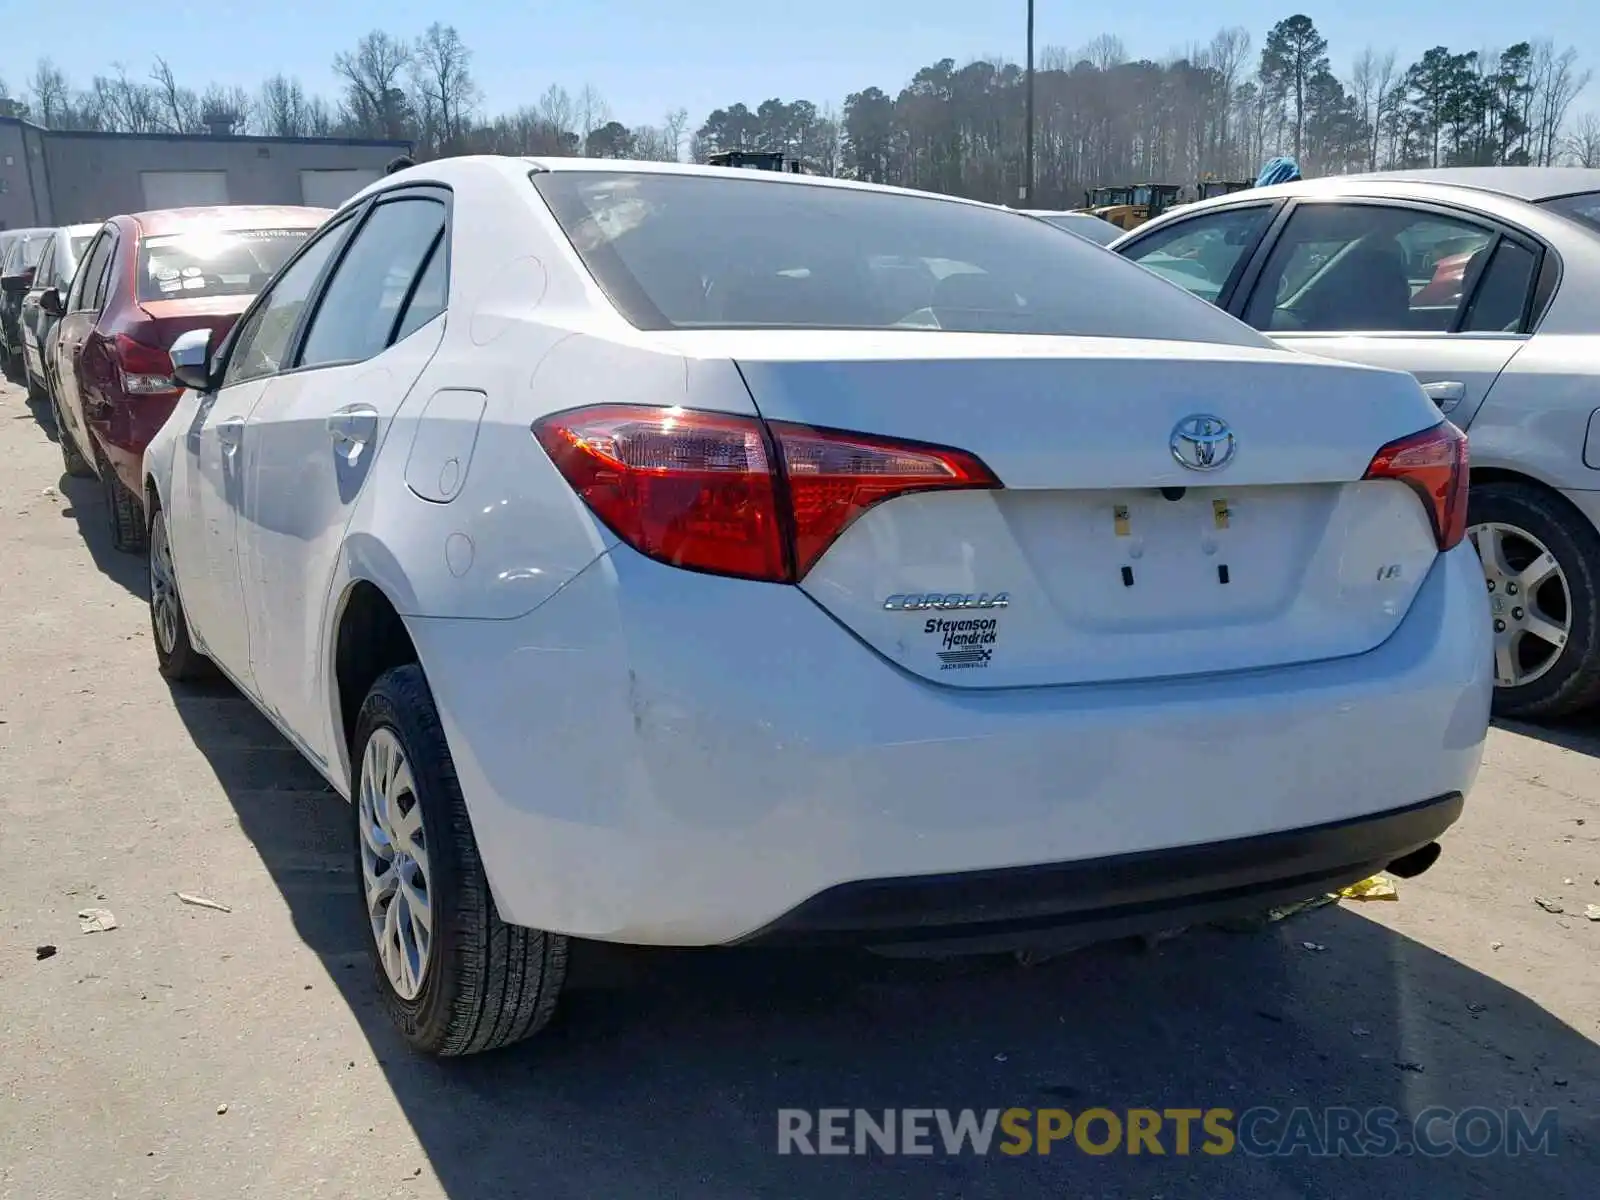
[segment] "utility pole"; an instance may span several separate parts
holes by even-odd
[[[1019,191],[1020,200],[1030,204],[1035,175],[1034,154],[1035,100],[1034,75],[1034,0],[1027,0],[1027,36],[1025,158],[1024,176]]]

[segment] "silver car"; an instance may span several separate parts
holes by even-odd
[[[1407,171],[1313,180],[1227,195],[1163,215],[1116,240],[1112,248],[1299,351],[1411,371],[1452,422],[1469,431],[1471,447],[1470,533],[1484,565],[1493,621],[1498,714],[1555,718],[1600,702],[1600,170],[1506,167]]]

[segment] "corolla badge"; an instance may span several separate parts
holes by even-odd
[[[1175,460],[1188,469],[1199,471],[1212,471],[1225,466],[1234,456],[1236,449],[1236,438],[1227,423],[1220,418],[1209,414],[1193,414],[1182,419],[1175,425],[1170,438],[1170,449]]]

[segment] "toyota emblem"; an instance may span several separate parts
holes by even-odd
[[[1185,468],[1197,471],[1214,471],[1224,466],[1233,458],[1236,448],[1236,440],[1227,423],[1220,418],[1210,414],[1194,414],[1181,419],[1173,429],[1169,445],[1174,459]]]

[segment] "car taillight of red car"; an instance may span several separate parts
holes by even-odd
[[[147,344],[126,333],[118,333],[114,339],[114,357],[118,367],[122,389],[127,396],[170,395],[182,389],[175,388],[171,375],[171,361],[166,350]]]

